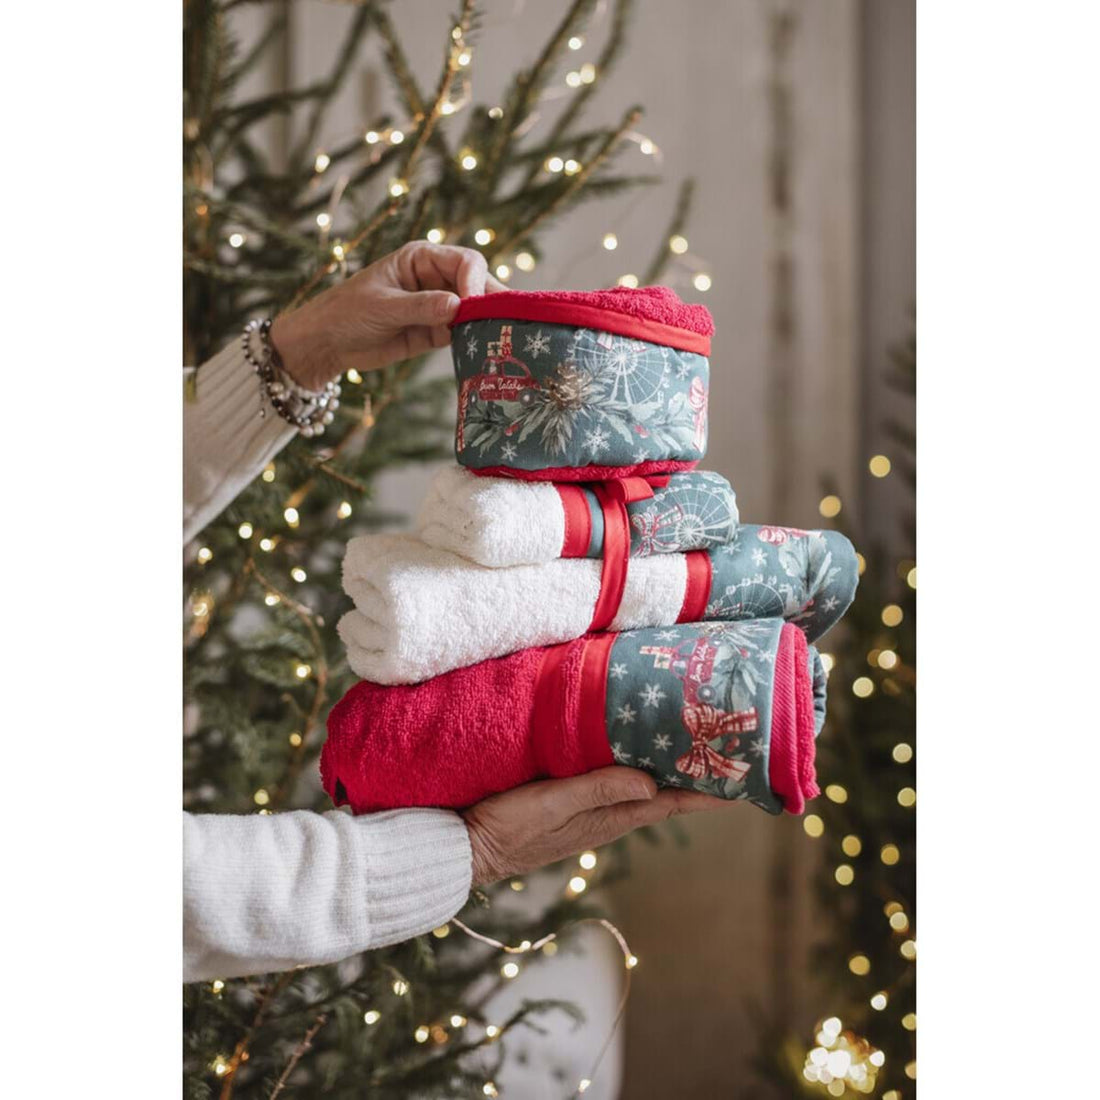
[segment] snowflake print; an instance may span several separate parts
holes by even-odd
[[[619,741],[612,745],[612,750],[614,759],[620,762],[624,762],[628,760],[630,754],[624,750],[622,745]]]
[[[540,328],[535,334],[527,335],[525,341],[525,352],[530,354],[536,361],[541,354],[550,350],[550,340],[549,336],[544,335]]]
[[[663,733],[655,736],[653,743],[654,747],[661,750],[667,750],[671,747],[672,741],[671,737]]]
[[[754,565],[761,566],[767,561],[767,553],[762,549],[758,548],[753,550],[752,557]]]
[[[666,694],[658,684],[647,684],[645,688],[639,693],[643,706],[657,708],[662,699],[666,698]]]
[[[825,612],[832,612],[839,604],[839,600],[834,596],[830,596],[822,602],[822,607]]]
[[[681,358],[676,367],[676,374],[678,379],[682,381],[687,379],[690,374],[692,369],[691,364],[687,361]]]
[[[640,448],[633,454],[633,461],[637,463],[641,463],[647,460],[648,454],[644,448]]]
[[[609,444],[609,435],[601,428],[597,427],[588,432],[584,441],[586,445],[594,455],[598,455],[604,450],[606,450]]]
[[[610,666],[609,675],[613,678],[620,679],[626,675],[627,671],[627,665],[624,663],[617,663]]]
[[[509,461],[514,460],[517,456],[517,449],[510,441],[503,444],[501,449],[502,457]]]
[[[476,358],[479,346],[479,341],[472,334],[467,338],[466,349],[467,356],[471,359]]]
[[[639,767],[644,768],[653,769],[655,766],[654,762],[648,757],[642,757],[637,760],[636,763]]]
[[[758,756],[763,756],[765,752],[765,745],[763,741],[758,739],[758,740],[753,741],[749,747],[749,751]]]
[[[655,635],[658,640],[667,641],[677,640],[679,638],[679,634],[678,630],[668,629],[659,631]]]
[[[618,708],[617,715],[617,720],[623,723],[628,724],[633,723],[637,715],[637,713],[628,703]]]

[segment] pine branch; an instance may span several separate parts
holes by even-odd
[[[660,279],[669,262],[671,254],[669,244],[672,237],[682,233],[688,220],[694,197],[695,181],[691,178],[682,181],[679,191],[676,206],[671,220],[663,236],[659,242],[653,258],[642,279],[643,285],[651,285]]]

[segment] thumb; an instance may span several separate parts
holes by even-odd
[[[431,327],[447,324],[453,319],[460,301],[457,295],[440,289],[401,293],[391,299],[391,315],[389,319],[398,327],[422,326]]]
[[[563,807],[568,813],[576,813],[623,802],[652,799],[656,792],[656,784],[647,774],[632,768],[613,766],[559,781],[558,785]]]

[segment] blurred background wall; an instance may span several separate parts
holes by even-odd
[[[621,156],[640,171],[660,170],[667,182],[620,200],[584,204],[547,236],[548,256],[532,274],[513,276],[512,287],[592,288],[647,267],[684,176],[698,179],[687,254],[664,281],[713,310],[717,327],[712,363],[710,467],[732,480],[745,520],[814,527],[825,476],[836,484],[846,510],[864,513],[865,528],[888,537],[895,523],[889,484],[868,484],[864,463],[877,449],[894,397],[881,380],[889,346],[908,331],[915,290],[915,0],[639,0],[625,58],[604,85],[592,109],[615,118],[634,101],[647,108],[640,128],[660,152],[648,158],[633,144]],[[816,1011],[808,951],[814,933],[814,901],[805,885],[814,852],[795,819],[774,820],[748,808],[684,820],[686,844],[639,849],[632,876],[612,891],[617,918],[640,958],[625,1030],[624,1096],[634,1100],[673,1096],[753,1096],[747,1070],[757,1039],[748,1008],[780,1013],[808,1034]],[[474,101],[489,104],[547,34],[562,10],[554,0],[499,0],[485,5],[474,70]],[[327,69],[349,6],[313,2],[291,7],[291,32],[275,71],[259,80],[299,79]],[[391,10],[417,71],[433,79],[454,6],[438,0],[404,0]],[[331,142],[365,127],[393,104],[379,74],[368,64],[332,112]],[[403,513],[420,497],[432,470],[420,468],[384,476],[379,502]],[[596,56],[606,21],[596,17],[577,62]],[[702,269],[712,278],[709,291],[695,290],[691,276]],[[608,231],[620,242],[613,252],[601,246]],[[435,369],[451,369],[444,353]]]

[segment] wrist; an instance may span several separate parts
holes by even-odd
[[[325,342],[304,329],[297,311],[274,318],[271,325],[270,339],[283,368],[296,383],[310,390],[319,390],[339,375],[340,371],[335,356],[324,346]]]

